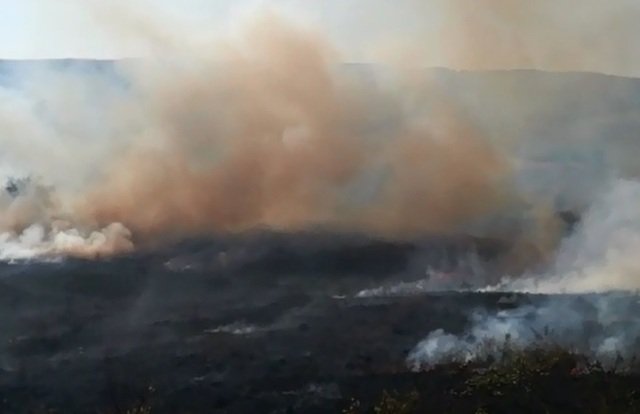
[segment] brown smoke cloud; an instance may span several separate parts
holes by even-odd
[[[0,248],[26,245],[40,254],[98,257],[130,251],[136,246],[152,245],[186,237],[266,228],[287,231],[322,229],[363,233],[392,238],[411,238],[431,234],[465,233],[516,239],[513,257],[520,263],[552,252],[561,231],[551,208],[540,214],[525,203],[513,182],[512,161],[503,144],[510,139],[479,123],[471,107],[444,86],[410,68],[397,69],[347,65],[323,34],[290,23],[269,12],[262,13],[227,39],[186,39],[169,24],[154,21],[125,9],[112,9],[104,16],[115,37],[149,43],[158,56],[117,62],[118,83],[81,71],[47,71],[29,76],[34,105],[21,112],[5,112],[12,130],[30,132],[47,146],[42,150],[24,144],[24,133],[2,138],[17,160],[55,186],[55,190],[8,199],[0,217]]]
[[[380,205],[373,207],[372,215],[368,219],[367,226],[380,229],[384,234],[414,235],[431,232],[448,233],[455,231],[464,231],[464,225],[470,221],[493,213],[506,206],[514,195],[506,185],[505,180],[509,175],[509,167],[505,159],[462,115],[455,112],[443,102],[439,112],[432,115],[436,121],[427,126],[418,126],[402,132],[406,135],[397,136],[388,150],[385,161],[391,165],[392,175],[382,190]]]
[[[338,230],[370,232],[397,237],[427,233],[455,231],[469,222],[505,206],[511,195],[505,185],[509,164],[472,123],[450,103],[443,102],[427,113],[409,99],[408,89],[361,85],[340,73],[340,59],[320,35],[289,24],[269,13],[255,20],[237,40],[215,48],[194,50],[186,59],[182,50],[180,62],[162,60],[152,65],[132,63],[127,72],[135,87],[141,110],[141,130],[129,139],[129,149],[109,164],[102,180],[77,204],[85,220],[103,227],[112,222],[122,222],[141,241],[214,232],[232,232],[261,227],[285,230],[296,230],[321,226]],[[350,187],[373,171],[380,173],[368,183],[376,189],[364,200],[350,201]],[[380,128],[379,118],[388,117],[391,111],[396,117]]]

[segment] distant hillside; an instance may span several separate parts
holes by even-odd
[[[13,82],[19,81],[24,74],[40,70],[49,70],[72,71],[87,73],[106,74],[111,75],[115,73],[115,61],[107,60],[60,59],[42,60],[4,60],[0,59],[0,86],[11,86]]]
[[[619,77],[592,73],[557,73],[528,70],[474,72],[437,68],[413,71],[411,77],[416,83],[415,97],[419,107],[424,107],[425,116],[429,116],[431,109],[444,103],[474,125],[477,132],[495,142],[518,160],[521,173],[518,178],[534,192],[550,193],[556,197],[572,200],[583,198],[614,174],[633,176],[640,173],[640,164],[636,160],[636,154],[640,153],[640,79]],[[96,75],[116,82],[120,79],[113,60],[50,60],[0,61],[0,87],[19,89],[21,84],[29,75],[42,69]],[[374,86],[390,74],[391,70],[383,66],[367,64],[344,64],[339,71],[347,76]],[[380,125],[389,122],[385,119],[375,121]]]

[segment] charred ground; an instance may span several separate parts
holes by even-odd
[[[487,271],[497,264],[505,249],[500,243],[488,240],[439,238],[417,242],[395,243],[353,236],[261,234],[194,241],[168,249],[99,262],[72,260],[48,263],[18,263],[2,265],[0,304],[2,312],[0,391],[1,412],[123,412],[139,404],[160,413],[341,412],[355,398],[370,409],[384,394],[384,390],[406,393],[417,390],[427,395],[436,412],[457,407],[464,412],[476,407],[477,397],[462,399],[455,394],[476,371],[462,365],[416,374],[409,372],[405,361],[409,352],[427,333],[440,328],[456,334],[468,328],[470,311],[553,301],[574,301],[572,296],[519,295],[506,306],[501,294],[418,290],[408,294],[358,295],[362,290],[427,279],[423,269],[427,263],[436,274],[454,274],[471,254]],[[640,306],[629,298],[629,315]]]

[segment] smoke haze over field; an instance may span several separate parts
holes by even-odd
[[[190,237],[267,228],[291,232],[320,229],[405,240],[431,234],[470,234],[510,240],[515,268],[525,268],[533,262],[552,263],[560,244],[559,262],[569,241],[559,244],[564,232],[556,210],[589,211],[580,237],[590,230],[591,207],[618,176],[633,180],[637,171],[632,155],[638,146],[634,131],[640,87],[635,80],[579,74],[543,74],[536,72],[458,73],[441,70],[418,71],[419,61],[395,65],[399,56],[383,56],[391,65],[344,65],[343,51],[332,43],[333,35],[262,8],[220,38],[117,6],[109,10],[92,1],[84,7],[113,41],[145,44],[151,56],[86,67],[75,63],[9,69],[8,86],[0,88],[1,168],[5,175],[34,177],[22,190],[3,195],[0,222],[5,257],[75,255],[91,257],[130,252],[137,246],[155,245]],[[440,24],[445,40],[432,45],[435,54],[450,45],[452,67],[486,68],[541,67],[561,70],[591,68],[594,61],[620,65],[621,56],[606,54],[604,44],[585,57],[564,52],[582,50],[573,41],[592,34],[592,26],[564,22],[563,5],[546,1],[523,7],[495,0],[481,8],[455,1],[437,6],[444,20],[466,24]],[[592,4],[580,13],[602,16],[595,23],[602,31],[633,5],[621,2],[605,12]],[[553,43],[554,31],[544,33],[530,15],[555,16],[552,27],[569,27],[568,43]],[[421,46],[420,37],[397,39],[390,35],[388,41],[399,54],[408,46]],[[595,290],[629,286],[626,276],[614,283],[589,285]],[[628,24],[608,33],[611,39],[628,38]],[[466,42],[486,38],[495,46],[493,53],[482,53],[487,45]],[[615,202],[605,207],[615,216],[619,206]],[[479,36],[504,32],[518,36]]]

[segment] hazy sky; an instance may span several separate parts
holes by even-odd
[[[236,21],[258,9],[268,7],[327,33],[337,45],[345,51],[349,59],[359,60],[365,56],[365,44],[399,30],[408,34],[411,27],[422,25],[433,17],[426,15],[416,16],[412,7],[402,7],[391,1],[376,2],[368,0],[213,0],[134,0],[127,2],[108,0],[0,0],[0,58],[64,57],[116,57],[144,53],[133,45],[120,42],[112,38],[98,25],[87,4],[100,3],[104,7],[110,4],[128,3],[136,10],[152,17],[159,16],[167,17],[192,31],[213,32],[226,30]],[[403,25],[396,25],[401,20]]]
[[[85,57],[107,58],[140,55],[146,52],[142,43],[110,35],[100,12],[120,4],[137,10],[137,14],[196,36],[225,32],[257,9],[268,7],[326,34],[347,61],[371,61],[389,59],[414,62],[422,66],[446,66],[463,69],[534,68],[553,70],[580,70],[640,76],[640,0],[307,0],[0,0],[0,58]]]

